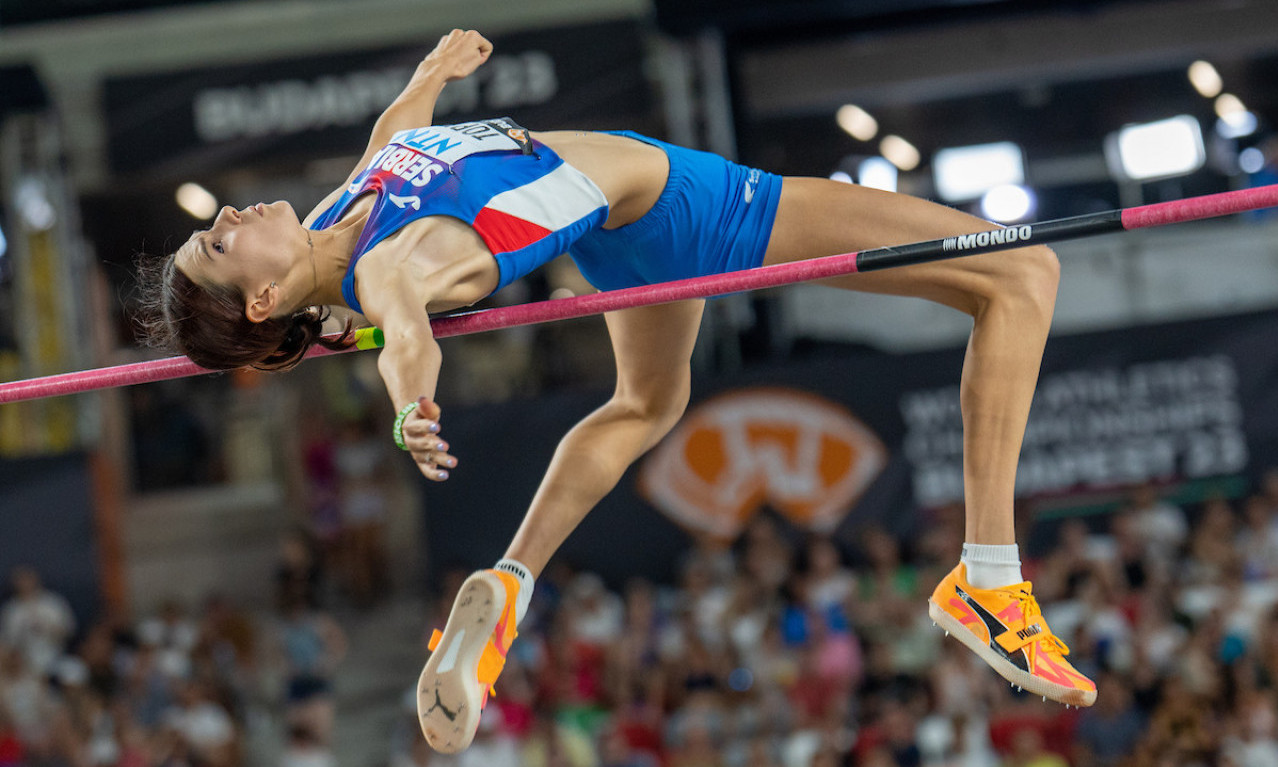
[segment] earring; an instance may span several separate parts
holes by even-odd
[[[276,286],[276,282],[274,281],[272,281],[269,286],[271,288],[275,288]]]

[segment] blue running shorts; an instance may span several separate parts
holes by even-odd
[[[669,176],[663,191],[651,210],[634,222],[614,229],[594,228],[575,241],[569,252],[585,278],[601,291],[758,267],[763,263],[782,187],[782,177],[737,164],[714,154],[680,147],[629,131],[615,131],[616,135],[628,136],[662,149],[669,159]]]

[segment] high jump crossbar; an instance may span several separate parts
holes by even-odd
[[[1161,226],[1278,206],[1278,184],[995,229],[982,232],[749,269],[547,301],[458,313],[431,319],[434,337],[441,338],[589,316],[623,309],[742,292],[976,254],[1056,242],[1121,231]],[[180,356],[9,382],[0,384],[0,404],[213,373]],[[356,331],[354,343],[342,352],[381,347],[383,334],[377,328],[363,328]],[[318,346],[311,348],[308,357],[337,353]]]

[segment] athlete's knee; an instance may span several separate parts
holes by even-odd
[[[1034,304],[1050,313],[1054,307],[1060,279],[1060,264],[1055,252],[1046,246],[1037,246],[1023,250],[1018,259],[1020,270],[1018,286]]]
[[[659,383],[651,382],[641,391],[630,391],[620,388],[613,398],[611,404],[617,411],[628,418],[642,422],[649,428],[653,443],[665,435],[679,420],[685,411],[690,399],[691,385],[689,376],[683,376]]]
[[[1022,313],[1040,315],[1050,320],[1055,303],[1060,276],[1059,262],[1054,251],[1045,246],[1036,246],[991,256],[996,260],[997,266],[993,271],[990,280],[984,283],[984,295],[978,296],[978,305],[982,307],[994,302],[1015,307]]]

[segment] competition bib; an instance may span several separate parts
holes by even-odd
[[[507,118],[403,130],[394,134],[390,142],[375,155],[365,170],[380,170],[390,173],[419,188],[424,186],[437,175],[448,172],[452,164],[468,156],[482,152],[507,151],[517,147],[525,155],[535,154],[528,132]]]

